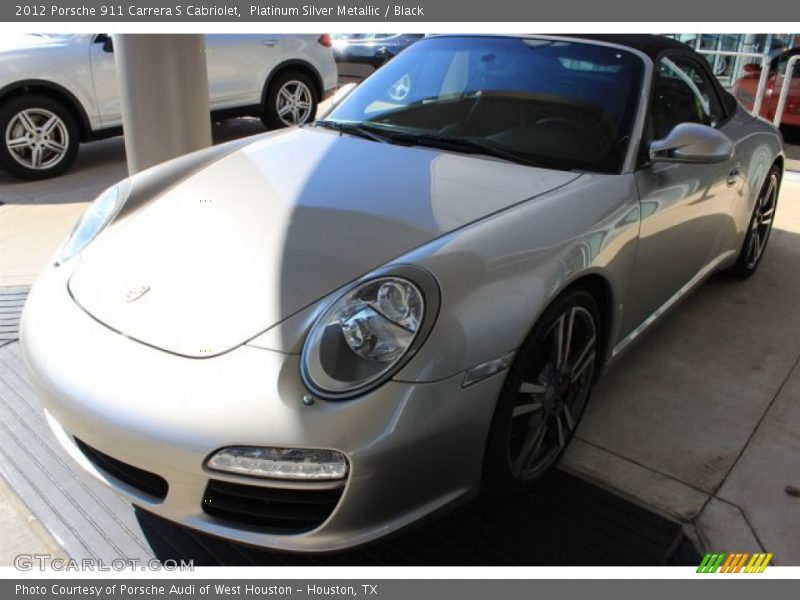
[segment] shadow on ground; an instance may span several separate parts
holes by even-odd
[[[234,543],[191,530],[139,509],[136,515],[143,532],[155,555],[161,560],[193,560],[195,566],[223,565],[439,566],[610,565],[698,565],[700,560],[697,550],[684,534],[681,525],[607,492],[575,476],[557,470],[545,479],[531,496],[513,501],[495,502],[487,501],[473,502],[441,518],[389,539],[358,550],[325,555],[291,554],[270,551]]]

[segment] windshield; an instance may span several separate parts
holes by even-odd
[[[477,37],[427,38],[410,47],[362,83],[328,116],[328,122],[357,124],[396,140],[409,141],[408,134],[415,135],[419,143],[448,140],[456,150],[459,142],[496,150],[508,157],[518,157],[520,162],[562,169],[575,169],[614,173],[621,169],[639,99],[643,63],[634,53],[590,43],[536,39]]]

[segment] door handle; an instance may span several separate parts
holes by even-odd
[[[277,40],[273,39],[262,40],[262,44],[268,47],[273,47],[277,45]]]
[[[732,186],[736,185],[741,174],[741,165],[737,164],[728,174],[726,182],[728,187],[732,187]]]

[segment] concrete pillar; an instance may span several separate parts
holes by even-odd
[[[128,168],[130,175],[180,155],[211,145],[211,131],[204,35],[129,34],[118,34],[113,36]]]

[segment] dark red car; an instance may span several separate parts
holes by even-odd
[[[760,115],[772,121],[775,116],[788,62],[791,57],[800,54],[800,47],[796,47],[777,56],[770,62],[766,89],[760,110]],[[747,108],[751,110],[754,104],[761,74],[761,67],[758,63],[744,65],[745,74],[734,83],[732,91],[736,98]],[[782,118],[781,124],[800,127],[800,60],[794,66],[788,95]]]

